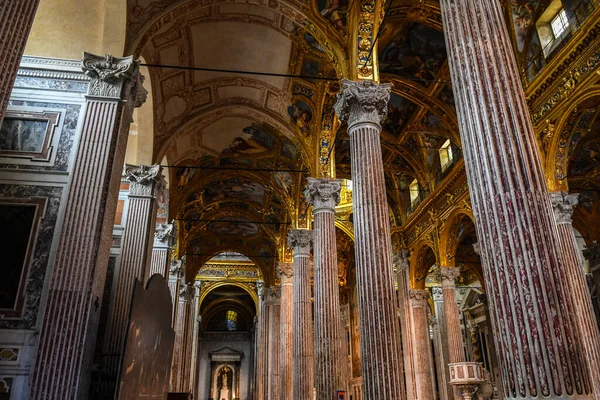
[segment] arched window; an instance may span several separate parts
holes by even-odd
[[[440,163],[442,171],[444,171],[447,167],[451,165],[453,160],[453,155],[451,143],[449,139],[448,140],[447,139],[439,150]]]
[[[420,192],[419,185],[417,179],[414,179],[410,185],[409,188],[411,204],[415,202],[419,197],[419,190]]]

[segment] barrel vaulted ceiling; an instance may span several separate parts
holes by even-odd
[[[303,0],[128,0],[127,52],[143,57],[144,63],[164,66],[149,68],[154,110],[154,160],[178,168],[170,168],[170,216],[180,220],[179,253],[194,255],[196,269],[214,254],[224,251],[243,252],[260,267],[267,281],[274,278],[274,266],[288,229],[307,226],[307,205],[302,192],[308,176],[318,176],[320,148],[319,131],[334,126],[331,108],[342,77],[352,77],[354,41],[361,16],[360,1]],[[448,69],[439,5],[435,0],[394,0],[391,5],[380,33],[375,57],[379,60],[381,82],[393,82],[393,90],[382,138],[392,222],[399,225],[406,219],[405,209],[410,204],[408,186],[416,178],[424,191],[432,190],[440,173],[439,147],[449,139],[455,152],[461,148]],[[350,178],[349,142],[343,126],[335,136],[334,158],[337,178]],[[224,71],[261,71],[270,75],[251,75]],[[334,81],[294,77],[289,75],[325,77]],[[196,68],[207,68],[220,71],[200,71]]]

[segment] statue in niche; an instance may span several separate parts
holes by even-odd
[[[231,385],[233,376],[232,370],[228,367],[223,367],[219,374],[217,381],[217,386],[219,390],[219,395],[218,400],[232,400],[231,392],[232,393],[231,389]]]

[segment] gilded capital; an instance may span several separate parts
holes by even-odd
[[[362,123],[371,123],[381,127],[387,116],[389,100],[392,84],[377,84],[370,80],[365,80],[356,82],[345,79],[342,82],[342,90],[338,95],[337,103],[333,106],[336,112],[341,121],[347,121],[349,130],[355,125]]]
[[[460,276],[460,268],[456,267],[452,268],[441,267],[439,270],[442,288],[454,288],[456,279]]]
[[[335,207],[340,203],[340,195],[342,184],[342,180],[332,179],[328,179],[308,178],[308,184],[304,192],[308,202],[314,207],[313,214],[322,211],[330,211],[335,212]]]
[[[124,86],[128,81],[132,81],[134,88],[140,80],[139,76],[139,62],[134,60],[132,56],[121,58],[110,56],[112,55],[99,56],[84,52],[82,60],[82,71],[91,78],[91,80],[88,91],[88,95],[118,99],[122,99]]]
[[[310,230],[300,229],[291,230],[288,234],[288,245],[294,252],[294,256],[298,256],[302,255],[307,256],[310,254],[311,245],[313,241],[314,233]]]
[[[292,282],[294,267],[293,263],[283,262],[279,262],[277,266],[277,274],[278,276],[281,280],[282,284],[287,284]]]
[[[574,207],[578,204],[579,198],[579,193],[571,194],[563,192],[551,192],[550,195],[556,221],[559,224],[568,224],[572,223],[572,218]]]
[[[125,168],[125,173],[130,183],[129,194],[136,196],[154,196],[154,191],[159,181],[159,175],[161,171],[161,165],[155,165],[150,166],[140,165],[131,165],[127,164]]]

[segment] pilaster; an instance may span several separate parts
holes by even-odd
[[[259,301],[258,324],[257,337],[257,347],[256,360],[257,370],[256,375],[257,379],[256,386],[256,400],[266,400],[267,396],[268,382],[268,346],[269,310],[267,290],[263,281],[258,281],[257,285]]]
[[[160,274],[168,280],[169,278],[169,270],[172,253],[171,248],[173,237],[173,224],[156,224],[154,233],[154,237],[152,250],[152,254],[150,266],[150,270],[147,277],[149,277],[155,274]]]
[[[293,399],[293,382],[294,378],[293,371],[293,352],[289,351],[293,344],[293,278],[294,266],[292,263],[278,262],[277,273],[281,283],[280,314],[281,312],[280,323],[280,349],[279,353],[280,359],[280,377],[281,381],[280,392],[280,400]]]
[[[147,93],[141,85],[143,80],[138,71],[138,62],[131,57],[124,58],[100,57],[84,53],[82,68],[91,79],[83,110],[80,137],[72,174],[62,232],[50,278],[48,300],[41,328],[36,364],[31,382],[31,399],[58,398],[62,399],[85,398],[89,389],[91,367],[110,249],[111,237],[128,134],[133,108],[142,104]]]
[[[393,400],[402,398],[402,350],[400,340],[400,329],[397,317],[392,262],[392,251],[385,179],[380,139],[381,125],[386,117],[390,96],[391,84],[378,85],[370,81],[355,82],[342,80],[342,90],[334,107],[340,119],[348,122],[353,188],[353,205],[358,303],[360,319],[361,355],[364,397],[368,399]]]
[[[175,330],[175,338],[171,368],[171,375],[170,392],[190,392],[191,360],[191,354],[192,344],[195,313],[193,309],[196,289],[192,283],[186,283],[181,286],[178,296],[178,304],[174,330]]]

